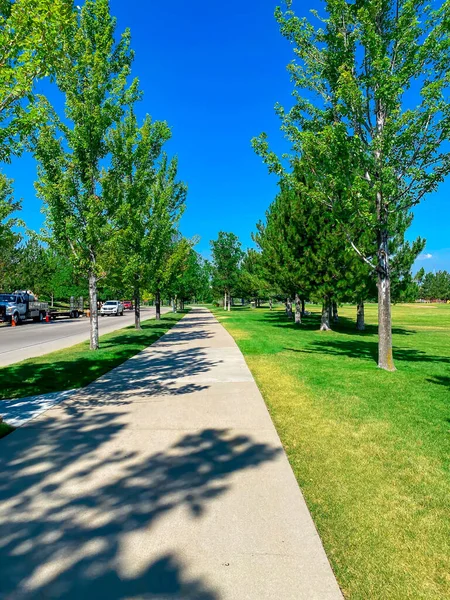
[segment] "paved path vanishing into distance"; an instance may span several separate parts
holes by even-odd
[[[343,600],[318,535],[260,393],[234,340],[206,309],[194,309],[156,343],[0,441],[0,599],[9,600],[61,599],[68,600],[156,600]]]
[[[27,322],[15,327],[4,326],[0,327],[0,368],[31,358],[39,356],[58,350],[64,349],[89,339],[90,329],[90,322],[88,317],[81,317],[77,319],[58,319],[49,323],[39,323]],[[99,317],[99,335],[112,332],[130,325],[134,324],[134,311],[126,311],[122,317]],[[155,309],[151,307],[142,307],[141,312],[142,321],[155,317]],[[161,307],[162,314],[171,311],[169,307]]]

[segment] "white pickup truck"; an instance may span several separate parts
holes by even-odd
[[[28,320],[43,321],[49,308],[47,303],[37,301],[32,293],[22,291],[17,291],[13,293],[0,293],[0,320],[3,321],[13,322],[17,325],[21,322]]]

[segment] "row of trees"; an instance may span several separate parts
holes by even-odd
[[[66,291],[88,287],[91,325],[90,348],[99,348],[97,303],[99,289],[117,290],[122,297],[134,297],[136,329],[140,327],[140,303],[143,292],[154,295],[158,319],[162,293],[184,301],[204,277],[205,265],[193,248],[194,240],[183,239],[177,227],[185,206],[187,187],[177,176],[177,158],[170,158],[164,149],[172,134],[166,121],[153,121],[148,114],[140,123],[135,113],[135,105],[142,97],[137,79],[131,79],[132,53],[129,30],[117,37],[115,19],[111,16],[108,0],[86,0],[82,7],[73,7],[70,1],[19,0],[2,2],[0,9],[0,41],[3,66],[0,87],[1,124],[0,157],[5,161],[27,149],[33,151],[38,163],[37,195],[44,203],[48,231],[43,245],[33,236],[22,247],[15,227],[21,223],[13,216],[19,205],[13,199],[11,182],[3,176],[0,181],[0,232],[1,254],[0,273],[3,285],[26,286],[50,296]],[[59,115],[47,98],[33,94],[34,82],[45,75],[50,77],[65,99],[64,115]]]
[[[444,301],[446,302],[450,300],[450,273],[446,271],[441,271],[425,273],[423,267],[416,275],[415,280],[417,283],[417,289],[418,297],[430,301]]]
[[[217,240],[211,241],[212,264],[210,269],[212,297],[219,298],[223,296],[224,310],[231,310],[232,299],[237,298],[254,301],[257,307],[262,301],[285,300],[287,315],[300,325],[305,314],[305,301],[322,302],[324,297],[330,298],[332,302],[324,302],[325,309],[322,314],[321,329],[330,329],[333,321],[337,319],[338,304],[346,302],[357,304],[356,329],[365,330],[364,301],[377,301],[376,285],[370,270],[350,252],[346,252],[345,246],[336,234],[333,227],[327,231],[325,222],[313,214],[314,205],[308,208],[307,199],[297,203],[296,195],[280,193],[266,213],[266,221],[257,223],[257,232],[253,237],[259,249],[250,248],[244,253],[240,240],[235,234],[220,231]],[[432,301],[446,301],[450,299],[450,275],[447,271],[427,272],[422,268],[413,276],[410,268],[425,244],[419,237],[414,243],[404,242],[392,252],[392,298],[394,302],[415,302],[421,299]]]
[[[324,0],[325,18],[315,12],[311,20],[297,18],[288,1],[286,10],[277,9],[276,14],[282,33],[294,47],[295,59],[288,67],[294,86],[294,106],[289,110],[277,106],[284,134],[291,147],[289,156],[278,157],[270,148],[265,133],[253,141],[255,150],[280,179],[280,194],[269,210],[266,223],[259,226],[256,240],[265,256],[266,267],[278,271],[277,280],[287,293],[320,295],[323,300],[325,329],[334,300],[348,297],[360,303],[377,287],[379,326],[378,366],[389,371],[395,370],[392,352],[391,300],[397,285],[405,286],[409,266],[424,244],[419,238],[412,245],[405,242],[405,233],[411,221],[411,209],[427,194],[434,191],[450,170],[450,155],[447,144],[450,132],[450,105],[448,101],[450,74],[450,46],[448,34],[449,2],[436,5],[418,0],[366,0],[349,3],[345,0]]]

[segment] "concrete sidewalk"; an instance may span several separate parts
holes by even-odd
[[[318,536],[259,391],[233,339],[207,310],[195,309],[151,347],[0,441],[0,599],[5,600],[59,599],[70,600],[180,599],[199,600],[336,600],[342,598]]]

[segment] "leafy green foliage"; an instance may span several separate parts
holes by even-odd
[[[108,0],[87,0],[81,9],[75,11],[63,39],[63,52],[56,74],[56,83],[65,97],[65,122],[60,121],[43,99],[42,106],[46,106],[52,120],[40,128],[35,150],[39,163],[39,180],[36,185],[38,196],[45,202],[48,223],[56,241],[75,267],[89,276],[91,320],[91,348],[98,349],[97,280],[105,274],[103,262],[106,241],[111,235],[111,216],[117,208],[116,201],[105,193],[102,184],[108,167],[102,167],[110,157],[108,137],[112,127],[122,119],[125,108],[133,103],[139,96],[137,81],[128,86],[132,57],[129,31],[125,31],[117,43],[115,39],[115,20],[110,16]]]
[[[155,249],[166,245],[183,211],[186,190],[184,184],[176,182],[176,159],[169,163],[166,154],[162,154],[163,145],[171,138],[170,129],[165,122],[152,122],[148,114],[140,128],[134,113],[131,109],[110,133],[109,142],[112,158],[112,166],[103,179],[103,186],[110,203],[118,205],[112,217],[112,234],[107,243],[109,261],[108,270],[134,298],[137,318],[136,324],[139,328],[139,302],[142,288],[147,286],[157,265]]]
[[[38,79],[47,76],[53,76],[56,66],[62,55],[62,44],[63,34],[71,19],[72,2],[68,0],[2,0],[0,6],[0,162],[8,162],[13,154],[20,154],[29,136],[34,130],[41,117],[38,107],[34,104],[33,87]]]
[[[423,275],[419,291],[420,297],[429,300],[437,300],[446,301],[450,300],[450,273],[444,270],[445,271],[439,271],[435,273],[427,273]]]
[[[248,249],[244,255],[240,266],[238,283],[237,284],[237,295],[243,298],[250,298],[256,301],[276,295],[277,289],[268,280],[267,270],[264,265],[262,253],[258,252],[254,249]]]
[[[232,294],[234,289],[238,282],[239,268],[240,263],[243,257],[243,252],[241,248],[241,243],[236,235],[232,233],[220,231],[218,235],[218,239],[211,241],[213,272],[213,287],[222,293]]]
[[[448,100],[450,77],[450,43],[448,35],[448,0],[436,7],[421,0],[400,0],[395,3],[376,0],[349,2],[342,0],[325,0],[326,17],[314,14],[323,26],[317,27],[307,19],[299,19],[287,4],[287,11],[277,8],[276,15],[282,34],[293,44],[296,60],[288,66],[294,85],[294,106],[288,111],[278,105],[277,111],[282,121],[282,129],[293,149],[288,159],[289,168],[270,150],[266,134],[253,141],[255,149],[263,158],[271,171],[290,181],[293,187],[306,185],[296,174],[299,162],[308,179],[306,186],[315,202],[329,212],[349,248],[377,274],[380,311],[379,367],[393,371],[390,302],[391,271],[390,250],[393,243],[397,250],[403,245],[403,236],[411,220],[410,209],[429,193],[434,191],[450,170],[450,154],[445,144],[450,132],[450,107]],[[413,86],[420,92],[420,102],[413,109],[404,103],[404,92]]]
[[[213,298],[211,290],[211,264],[205,259],[189,245],[183,261],[176,273],[176,278],[171,289],[173,295],[175,296],[183,303],[193,300],[195,302],[211,302]]]
[[[15,268],[16,256],[16,249],[21,237],[15,228],[21,223],[19,219],[14,216],[15,211],[20,210],[20,203],[14,201],[12,187],[12,182],[5,177],[0,172],[0,287],[6,292],[11,275]]]
[[[114,39],[115,20],[109,15],[109,3],[105,0],[89,1],[74,16],[64,40],[64,55],[55,78],[59,88],[65,94],[67,126],[48,108],[53,122],[41,128],[36,146],[36,155],[39,161],[39,180],[36,185],[37,192],[46,205],[48,222],[55,238],[69,254],[70,259],[86,272],[94,271],[97,277],[103,273],[99,261],[104,242],[110,232],[109,216],[115,207],[106,204],[107,197],[102,193],[101,161],[108,157],[107,137],[112,127],[121,117],[125,106],[137,98],[137,85],[135,81],[129,89],[127,83],[132,59],[129,31],[123,33],[117,45]],[[59,130],[64,137],[57,137]]]

